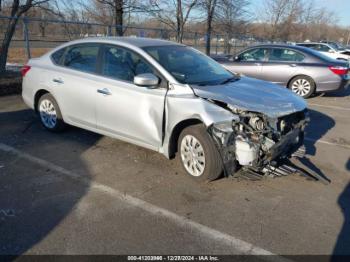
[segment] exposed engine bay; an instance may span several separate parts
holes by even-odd
[[[208,132],[213,138],[218,148],[222,158],[226,175],[233,175],[240,166],[251,169],[256,171],[260,171],[273,162],[277,162],[283,159],[289,158],[303,143],[305,126],[309,120],[306,109],[295,113],[275,118],[268,117],[261,113],[240,110],[226,105],[226,108],[239,117],[230,122],[215,123],[208,128]]]

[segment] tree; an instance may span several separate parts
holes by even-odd
[[[50,0],[27,0],[23,2],[19,0],[13,0],[12,3],[13,4],[9,3],[9,10],[11,18],[9,19],[8,20],[3,40],[2,39],[0,50],[0,74],[3,74],[6,70],[6,66],[8,51],[10,43],[15,31],[16,26],[20,17],[33,7],[38,6],[49,1]]]
[[[152,9],[148,12],[159,21],[172,29],[176,31],[176,40],[182,44],[184,32],[184,28],[189,18],[190,14],[194,7],[196,7],[198,3],[198,0],[175,0],[171,1],[165,0],[155,1],[150,3]]]
[[[96,0],[101,3],[109,6],[113,11],[114,22],[116,33],[118,36],[122,36],[123,34],[123,23],[124,7],[125,9],[124,2],[126,1],[120,0]]]
[[[250,4],[250,0],[220,0],[218,3],[216,15],[216,25],[225,36],[225,53],[231,53],[231,41],[235,35],[246,33],[248,23],[250,19],[250,14],[248,8]],[[236,39],[233,40],[236,41]]]
[[[116,35],[121,36],[123,35],[125,30],[124,25],[125,15],[128,15],[130,19],[130,14],[136,12],[145,12],[146,10],[145,6],[144,1],[138,0],[93,0],[96,2],[106,6],[111,10],[112,15],[115,28]]]
[[[334,29],[334,25],[336,22],[336,16],[331,12],[323,8],[318,7],[313,1],[299,0],[266,0],[263,10],[259,10],[259,19],[262,12],[263,18],[266,23],[266,30],[267,32],[266,37],[273,41],[279,40],[286,41],[294,40],[295,41],[299,40],[300,41],[308,39],[318,40],[327,39],[332,32],[331,32],[330,28]]]
[[[269,37],[272,41],[276,40],[278,31],[278,28],[281,22],[285,19],[286,15],[288,12],[289,4],[289,0],[267,0],[265,3],[264,7],[265,13],[265,18],[270,25],[270,32]]]
[[[215,9],[217,5],[217,0],[202,0],[200,4],[201,4],[201,7],[205,10],[206,14],[206,38],[207,36],[206,45],[206,54],[209,55],[210,55],[211,40],[212,28],[212,24],[214,17],[215,13]]]

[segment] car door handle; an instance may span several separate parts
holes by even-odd
[[[288,66],[293,67],[297,67],[297,65],[295,64],[291,64]]]
[[[100,93],[104,95],[112,95],[112,93],[106,88],[102,88],[104,89],[98,89],[97,92]]]
[[[54,78],[52,81],[59,84],[63,84],[64,82],[62,79],[58,78]]]
[[[261,66],[263,64],[259,63],[253,63],[257,66]]]

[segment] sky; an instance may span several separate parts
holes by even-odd
[[[313,0],[315,4],[321,7],[324,7],[331,11],[335,13],[338,18],[338,24],[342,26],[345,26],[350,27],[350,0]],[[255,8],[263,5],[264,0],[252,0],[252,4],[251,8]],[[309,0],[304,0],[307,1]]]

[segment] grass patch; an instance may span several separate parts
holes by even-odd
[[[14,47],[9,49],[7,62],[10,63],[16,63],[25,64],[28,60],[27,55],[25,51],[25,48],[19,47]],[[31,52],[31,56],[32,58],[39,57],[51,50],[53,48],[31,48],[30,50]]]

